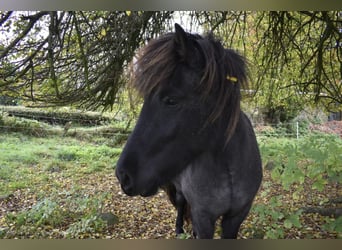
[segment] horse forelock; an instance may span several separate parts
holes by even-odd
[[[144,47],[138,52],[137,60],[133,65],[133,75],[132,82],[133,88],[135,88],[141,96],[147,96],[151,93],[157,88],[163,86],[163,83],[166,83],[171,76],[174,71],[177,62],[175,57],[174,52],[172,37],[172,33],[170,33],[151,41]]]
[[[241,86],[246,87],[247,83],[247,79],[246,64],[244,58],[234,51],[229,49],[224,49],[220,41],[217,40],[210,34],[204,37],[196,35],[188,35],[189,39],[195,40],[196,48],[201,52],[201,57],[204,62],[200,63],[203,68],[201,69],[202,77],[199,86],[203,99],[206,100],[209,96],[214,94],[216,102],[213,109],[206,122],[206,125],[214,122],[221,117],[224,116],[230,117],[226,129],[226,145],[234,132],[240,116],[240,102],[241,98],[240,91]],[[133,86],[142,96],[147,96],[157,88],[161,87],[168,82],[180,61],[176,56],[175,45],[173,39],[175,33],[169,33],[150,41],[138,54],[138,59],[134,65]]]

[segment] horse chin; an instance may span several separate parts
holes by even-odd
[[[155,187],[151,188],[148,190],[143,191],[145,192],[140,193],[140,196],[145,197],[147,197],[155,195],[158,191],[158,187]]]
[[[121,188],[127,196],[131,196],[131,197],[139,195],[139,193],[137,193],[130,189],[127,189],[121,185]]]
[[[159,190],[159,186],[157,185],[152,185],[148,187],[144,188],[146,189],[141,189],[137,187],[128,187],[128,188],[122,185],[121,184],[121,188],[126,195],[133,197],[133,196],[137,196],[139,195],[143,197],[147,197],[155,195],[158,191]]]

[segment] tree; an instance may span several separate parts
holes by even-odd
[[[329,110],[335,110],[342,102],[342,52],[342,39],[340,13],[336,11],[330,12],[271,12],[267,19],[269,24],[264,32],[258,36],[265,49],[259,46],[256,55],[261,61],[260,73],[258,77],[259,83],[259,88],[265,78],[260,76],[264,75],[279,80],[276,90],[281,94],[289,96],[294,101],[294,105],[300,106],[307,105],[311,99],[316,104],[321,103]],[[277,84],[275,79],[272,84]]]
[[[284,11],[274,12],[242,12],[214,12],[209,15],[212,22],[207,22],[209,30],[214,28],[220,37],[224,37],[227,45],[242,50],[250,61],[251,66],[252,88],[255,92],[254,100],[268,109],[271,117],[277,112],[290,117],[294,115],[296,111],[311,103],[316,104],[322,104],[329,110],[341,109],[342,97],[342,12],[336,11],[325,11],[317,12],[313,11],[291,12]]]
[[[84,107],[110,107],[115,102],[118,90],[126,80],[125,69],[138,49],[148,40],[170,29],[174,12],[119,11],[75,12],[0,12],[0,91],[22,96],[39,104],[60,105],[73,104]],[[192,26],[199,26],[220,36],[227,46],[241,50],[249,60],[251,65],[251,87],[258,105],[265,106],[272,113],[295,108],[289,113],[294,113],[305,104],[309,103],[325,105],[328,110],[341,109],[342,97],[342,34],[341,11],[313,11],[291,12],[285,11],[259,12],[239,11],[201,12],[194,11],[179,13],[188,16]]]
[[[39,12],[6,12],[0,13],[0,24],[2,35],[0,46],[0,66],[1,70],[0,91],[3,92],[19,95],[37,104],[62,105],[74,104],[88,108],[109,107],[114,103],[117,92],[124,82],[124,70],[136,51],[146,39],[154,36],[159,33],[165,20],[169,19],[171,12],[110,12],[106,11],[90,12],[41,11]]]

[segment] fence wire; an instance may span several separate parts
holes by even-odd
[[[64,126],[58,125],[51,125],[43,124],[40,122],[25,122],[21,121],[18,123],[8,125],[0,124],[0,131],[5,132],[32,132],[32,134],[62,134],[64,135],[80,133],[85,134],[99,135],[107,137],[113,136],[119,134],[127,134],[131,133],[132,129],[126,129],[126,128],[113,125],[97,125],[85,127],[75,125],[67,122]],[[300,122],[286,123],[281,126],[277,125],[254,124],[254,130],[257,136],[276,137],[300,138],[316,132],[320,132],[339,135],[342,139],[342,134],[326,128],[322,125],[311,125],[303,124],[308,127],[301,127]],[[81,121],[76,120],[76,124]]]
[[[120,134],[129,134],[132,130],[132,126],[135,122],[131,120],[129,121],[122,116],[102,119],[102,117],[97,114],[91,118],[78,118],[74,116],[67,117],[63,117],[40,114],[35,115],[31,113],[21,112],[9,113],[3,110],[0,110],[0,132],[31,132],[29,131],[46,134],[60,134],[65,135],[79,133],[96,135],[97,134],[108,137]],[[279,137],[300,138],[314,132],[319,132],[335,134],[339,135],[342,139],[342,121],[331,121],[321,124],[315,124],[304,120],[302,121],[298,121],[274,124],[266,123],[253,123],[254,130],[257,136]]]

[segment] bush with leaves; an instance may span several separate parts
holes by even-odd
[[[328,203],[328,198],[323,199],[315,194],[325,191],[328,185],[333,185],[338,189],[342,182],[342,141],[338,136],[318,133],[297,140],[281,138],[276,140],[265,138],[259,138],[260,147],[264,161],[270,171],[271,181],[264,181],[259,197],[264,203],[256,203],[252,210],[253,217],[252,224],[258,226],[252,229],[246,229],[246,233],[251,233],[258,238],[284,238],[287,230],[294,229],[299,230],[304,228],[302,222],[304,210],[303,204],[315,204],[323,206]],[[326,217],[324,225],[320,226],[326,230],[335,232],[338,237],[342,237],[341,228],[341,217],[335,218]],[[276,184],[282,191],[275,194],[274,189]]]

